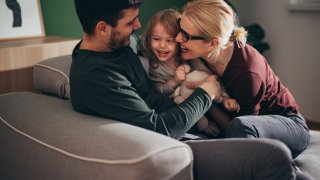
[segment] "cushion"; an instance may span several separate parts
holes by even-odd
[[[319,169],[320,165],[320,132],[315,130],[310,130],[311,140],[310,138],[310,143],[306,150],[298,156],[295,160],[295,162],[300,169],[300,170],[309,175],[315,178],[319,178],[320,177],[320,173]]]
[[[33,73],[33,79],[35,88],[41,91],[41,92],[57,96],[64,99],[69,99],[70,97],[69,74],[71,63],[72,60],[71,55],[64,55],[66,56],[61,56],[53,58],[52,58],[42,61],[34,66]]]

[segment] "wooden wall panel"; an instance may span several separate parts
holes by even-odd
[[[59,56],[64,55],[71,54],[74,47],[80,40],[57,37],[43,37],[45,38],[40,38],[5,42],[5,41],[0,42],[0,94],[18,91],[35,91],[33,84],[33,66],[37,63],[45,59]]]

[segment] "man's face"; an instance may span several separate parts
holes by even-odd
[[[117,26],[112,28],[112,30],[109,45],[110,48],[115,50],[116,49],[120,49],[120,48],[129,46],[130,42],[130,35],[136,30],[140,28],[141,28],[141,24],[138,18],[139,12],[139,8],[135,8],[133,7],[131,8],[122,10],[123,16],[122,18],[118,20]]]

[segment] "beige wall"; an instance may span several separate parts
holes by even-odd
[[[292,11],[287,9],[289,0],[231,0],[238,12],[240,20],[243,25],[254,23],[259,23],[264,29],[266,33],[266,40],[270,45],[271,49],[264,54],[273,69],[283,82],[291,91],[299,105],[302,113],[306,118],[320,123],[320,35],[320,11]]]

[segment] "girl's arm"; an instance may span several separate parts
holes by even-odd
[[[168,77],[168,72],[165,73],[158,69],[160,68],[155,69],[153,68],[149,69],[149,73],[150,79],[154,81],[154,86],[157,91],[163,94],[169,94],[173,93],[176,88],[180,85],[183,80],[185,80],[186,74],[184,67],[181,64],[175,71],[173,76],[172,77]]]

